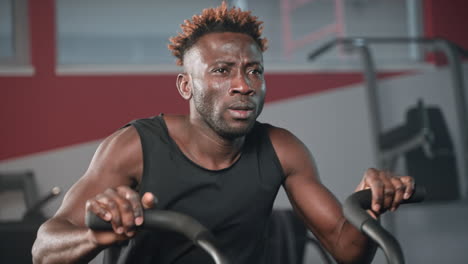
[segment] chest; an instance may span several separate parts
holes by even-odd
[[[257,155],[247,154],[241,158],[235,165],[228,169],[214,172],[198,168],[186,160],[168,153],[166,161],[157,161],[156,171],[147,173],[144,177],[151,177],[151,180],[146,180],[147,184],[142,186],[144,191],[149,191],[155,194],[158,199],[157,209],[177,211],[193,217],[212,230],[221,230],[228,227],[250,225],[254,222],[263,222],[269,217],[274,199],[281,184],[281,177],[271,164],[264,164]]]

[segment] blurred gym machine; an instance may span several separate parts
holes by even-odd
[[[311,61],[322,55],[336,46],[341,46],[348,52],[358,52],[362,60],[364,77],[366,82],[366,93],[371,122],[371,129],[374,151],[379,167],[384,169],[395,170],[397,158],[404,157],[407,173],[415,178],[417,182],[425,186],[428,194],[426,201],[441,201],[456,200],[467,197],[468,178],[468,126],[467,109],[461,61],[461,57],[467,57],[467,51],[444,39],[435,38],[339,38],[326,43],[310,54],[308,59]],[[456,113],[457,123],[461,140],[460,155],[457,160],[446,122],[440,109],[434,106],[428,107],[420,99],[417,105],[407,110],[406,123],[383,132],[379,106],[377,78],[376,68],[370,46],[379,44],[419,44],[433,51],[442,52],[446,57],[450,68]],[[458,161],[460,166],[456,167]]]
[[[31,249],[36,236],[37,231],[40,225],[47,219],[41,211],[41,208],[51,200],[60,194],[60,188],[56,187],[52,188],[49,193],[42,197],[39,196],[34,174],[32,171],[25,171],[23,172],[14,172],[10,173],[0,172],[0,193],[15,192],[21,192],[23,196],[25,211],[20,219],[9,220],[1,220],[0,223],[0,254],[0,263],[32,263]]]

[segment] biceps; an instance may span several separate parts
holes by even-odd
[[[309,228],[319,240],[328,247],[338,239],[339,233],[344,220],[340,204],[330,191],[324,186],[312,175],[290,175],[286,180],[285,185],[284,185],[289,198],[295,210],[301,217]]]
[[[105,191],[108,188],[114,188],[123,185],[128,185],[129,183],[123,180],[123,177],[109,173],[103,173],[98,175],[97,173],[87,173],[68,190],[61,205],[56,214],[58,216],[65,218],[74,224],[80,226],[84,226],[84,218],[86,201]]]

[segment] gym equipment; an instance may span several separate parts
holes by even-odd
[[[419,141],[419,146],[413,145],[419,138],[403,138],[407,142],[403,142],[393,149],[383,148],[386,144],[382,140],[385,134],[382,130],[382,125],[379,104],[377,77],[377,73],[371,49],[371,45],[390,44],[420,44],[433,51],[443,53],[447,59],[451,77],[451,82],[453,91],[457,122],[460,138],[459,173],[453,176],[462,176],[456,182],[452,182],[450,186],[456,188],[444,191],[454,194],[458,194],[450,197],[440,196],[429,192],[436,199],[440,198],[446,200],[463,198],[468,195],[468,182],[465,177],[468,173],[468,109],[466,100],[465,87],[461,61],[461,57],[468,57],[468,51],[445,39],[437,38],[378,37],[349,37],[347,38],[338,38],[326,43],[311,53],[308,58],[311,61],[324,54],[336,46],[340,46],[344,47],[346,51],[355,51],[360,55],[363,65],[363,73],[366,83],[366,93],[368,105],[368,111],[370,115],[370,121],[374,154],[377,159],[379,168],[394,171],[393,167],[397,158],[405,153],[409,149],[400,149],[399,147],[404,145],[414,147],[424,147],[428,142]],[[420,163],[425,160],[414,155],[407,155],[406,160],[411,162],[417,161],[407,169],[419,173],[425,170],[415,166],[426,166]],[[443,166],[455,166],[452,161],[440,161],[438,165]],[[429,176],[441,177],[440,175],[448,175],[447,173],[439,174],[430,173]],[[431,117],[433,114],[430,109],[427,116]],[[441,181],[438,178],[435,182]],[[435,164],[430,165],[434,168]],[[428,179],[428,183],[432,181]]]
[[[354,193],[347,198],[343,206],[344,214],[348,221],[365,234],[377,243],[386,255],[388,263],[393,264],[404,264],[404,257],[400,245],[393,235],[386,230],[373,218],[365,211],[371,208],[372,194],[370,189],[365,190]],[[426,188],[417,185],[413,194],[409,199],[403,201],[402,204],[422,202],[426,195]]]
[[[316,252],[321,264],[330,264],[334,263],[331,257],[322,247],[320,243],[312,234],[308,232],[305,224],[296,214],[292,209],[274,209],[271,214],[270,220],[268,226],[268,231],[269,237],[266,248],[268,253],[266,255],[265,263],[274,264],[300,264],[304,263],[306,248],[310,246]]]
[[[212,258],[216,264],[228,264],[230,263],[226,257],[217,249],[216,243],[214,238],[210,231],[192,217],[179,213],[171,211],[159,210],[148,210],[144,212],[144,218],[145,220],[143,224],[140,228],[147,229],[160,229],[177,232],[183,235],[197,246],[205,250]],[[88,227],[95,230],[112,230],[112,227],[110,223],[106,222],[94,214],[88,212],[85,217],[85,222]]]
[[[411,107],[407,110],[405,123],[400,125],[380,134],[379,140],[382,160],[386,161],[383,166],[393,169],[399,157],[403,156],[405,160],[406,170],[408,174],[415,178],[416,182],[426,187],[430,195],[424,200],[429,201],[456,200],[460,198],[459,184],[455,152],[445,119],[442,112],[438,107],[432,106],[425,106],[424,102],[420,99],[415,107]]]
[[[146,229],[163,229],[173,231],[182,234],[196,245],[205,250],[212,258],[216,264],[227,264],[231,262],[217,249],[215,241],[212,234],[195,219],[186,215],[176,212],[161,210],[148,210],[144,212],[145,220],[141,228]],[[375,241],[387,256],[388,263],[393,264],[403,264],[404,260],[401,248],[397,240],[365,211],[371,207],[372,195],[370,190],[365,190],[355,193],[348,198],[344,204],[343,208],[345,216],[352,224]],[[111,224],[103,220],[94,214],[87,212],[85,218],[85,222],[87,226],[94,230],[112,230]],[[417,187],[410,199],[403,201],[403,203],[410,203],[419,202],[423,200],[425,196],[425,189],[421,187]]]
[[[455,151],[449,131],[442,112],[438,107],[433,106],[425,108],[425,112],[427,117],[427,129],[431,134],[430,144],[423,144],[408,150],[403,153],[407,173],[413,177],[417,183],[426,187],[428,194],[425,201],[448,201],[460,199],[459,176],[457,172],[457,161]],[[406,124],[409,125],[416,123],[417,109],[411,108],[407,111],[406,118]]]
[[[32,171],[25,171],[23,172],[9,172],[11,173],[0,172],[0,192],[13,191],[19,191],[23,193],[24,201],[26,210],[21,219],[17,220],[0,221],[0,236],[3,238],[0,243],[0,263],[32,263],[32,258],[31,249],[36,237],[37,231],[39,227],[47,218],[42,214],[41,209],[46,203],[60,194],[60,188],[56,187],[52,188],[49,193],[42,197],[38,195],[34,174]]]
[[[388,168],[394,168],[398,157],[407,152],[417,148],[421,148],[426,156],[433,157],[433,150],[432,145],[434,141],[434,133],[431,127],[428,112],[423,100],[419,99],[417,106],[411,109],[411,118],[407,118],[406,122],[401,125],[388,130],[388,131],[380,133],[379,138],[379,148],[381,151],[381,155],[383,163],[383,167]]]

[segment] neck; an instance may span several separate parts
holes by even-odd
[[[187,118],[184,123],[184,133],[179,138],[179,143],[176,139],[177,143],[186,156],[199,165],[207,169],[214,170],[219,170],[229,167],[239,159],[241,155],[241,150],[245,140],[245,136],[231,139],[225,138],[221,136],[214,131],[210,127],[191,118]]]

